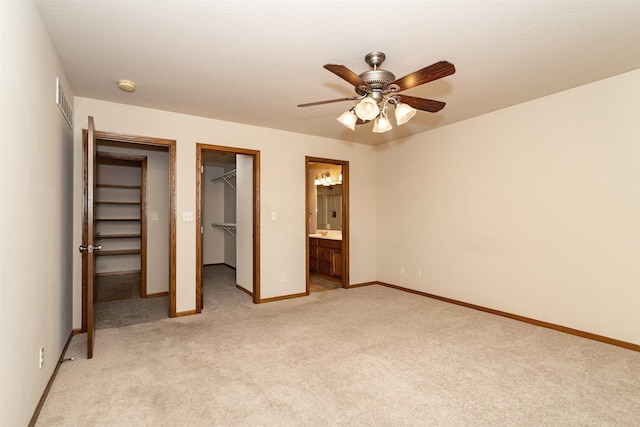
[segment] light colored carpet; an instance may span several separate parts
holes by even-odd
[[[105,302],[95,304],[96,325],[96,329],[114,328],[150,322],[168,318],[169,314],[169,310],[168,305],[169,303],[167,295],[162,297],[146,298],[142,298],[138,297],[130,299]]]
[[[67,354],[77,359],[62,365],[36,425],[40,426],[504,426],[640,426],[640,353],[615,347],[380,286],[322,292],[301,298],[256,305],[231,283],[218,283],[205,289],[205,310],[200,315],[97,331],[94,359],[85,360],[85,334],[74,337]]]

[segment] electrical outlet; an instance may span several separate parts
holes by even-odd
[[[419,268],[416,273],[416,277],[419,278],[421,278],[421,271]]]
[[[400,267],[400,273],[401,275],[405,275],[405,269],[404,267]]]
[[[43,367],[44,363],[44,346],[40,348],[39,355],[39,368],[41,369]]]
[[[280,276],[280,280],[281,282],[285,282],[286,278],[285,274],[283,272]]]

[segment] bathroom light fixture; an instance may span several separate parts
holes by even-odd
[[[342,184],[342,174],[340,174],[338,181],[333,181],[333,180],[329,171],[319,174],[321,175],[316,175],[316,180],[315,178],[314,185],[317,186],[331,186],[333,185]]]
[[[324,185],[326,182],[326,177],[331,175],[330,174],[329,172],[324,172],[319,175],[316,175],[316,178],[314,182],[314,185],[318,186],[320,185]]]

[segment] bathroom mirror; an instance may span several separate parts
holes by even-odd
[[[317,186],[317,230],[342,230],[342,184],[327,186]]]

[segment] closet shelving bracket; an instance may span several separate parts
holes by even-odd
[[[236,177],[236,169],[233,170],[228,172],[217,178],[210,179],[212,183],[215,183],[224,182],[230,186],[234,191],[235,189],[234,185],[230,182],[230,179]]]
[[[211,226],[216,227],[224,230],[230,234],[235,237],[236,233],[236,224],[226,223],[212,223]]]

